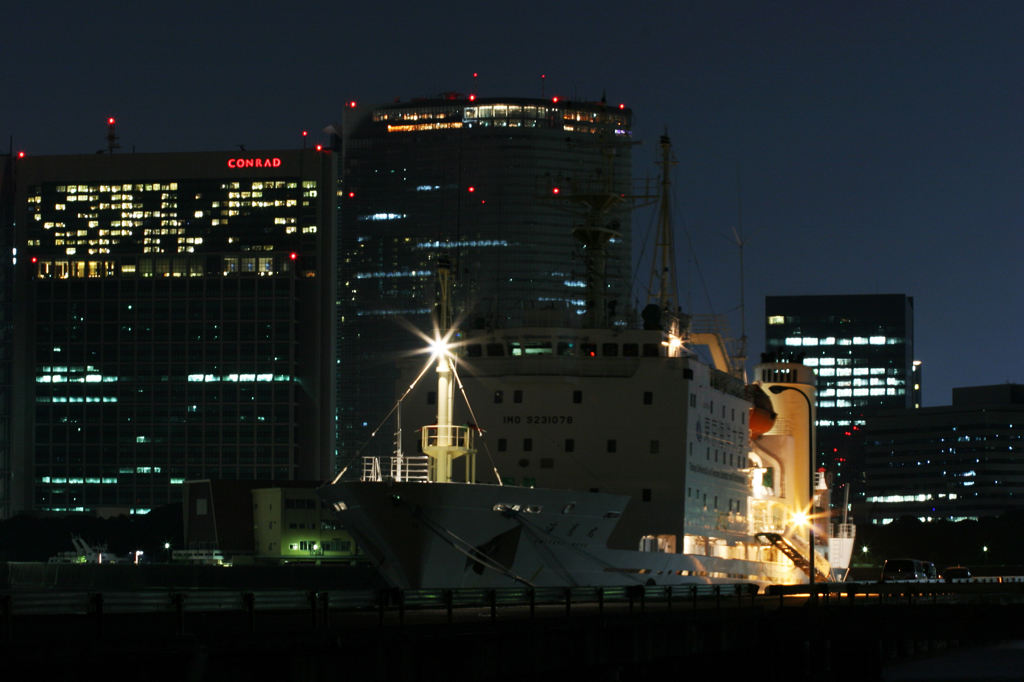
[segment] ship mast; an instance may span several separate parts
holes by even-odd
[[[473,482],[475,478],[475,451],[472,447],[472,434],[469,425],[453,426],[454,383],[453,358],[449,345],[449,340],[453,331],[451,309],[451,275],[450,264],[446,257],[438,260],[438,281],[437,332],[432,345],[437,361],[437,407],[436,424],[422,427],[421,444],[423,452],[430,457],[430,481],[446,483],[453,481],[453,464],[456,459],[468,455],[465,468],[466,482]]]
[[[609,257],[609,244],[622,238],[621,225],[615,213],[622,209],[622,203],[637,199],[617,187],[616,164],[622,146],[630,143],[616,139],[607,128],[615,115],[602,113],[599,122],[600,149],[604,159],[604,168],[594,176],[572,181],[570,191],[562,192],[556,187],[553,192],[561,199],[571,201],[574,205],[571,210],[582,215],[582,220],[573,226],[572,234],[581,247],[585,271],[587,296],[585,322],[588,327],[596,329],[609,327],[614,321],[615,301],[609,301],[607,268]]]
[[[618,220],[607,220],[624,199],[623,195],[614,191],[614,174],[615,150],[607,145],[603,150],[606,160],[605,187],[590,191],[575,191],[568,197],[583,207],[585,212],[582,224],[573,227],[573,235],[582,248],[586,277],[586,288],[588,295],[586,317],[590,328],[606,328],[611,321],[607,292],[607,275],[608,245],[615,239],[621,239]]]
[[[659,231],[648,286],[648,304],[643,313],[645,329],[663,329],[667,337],[664,343],[671,358],[681,355],[684,345],[699,345],[708,347],[714,367],[745,381],[744,363],[730,354],[726,341],[716,325],[706,330],[694,330],[690,316],[683,314],[678,304],[673,228],[671,218],[670,167],[673,162],[671,152],[671,143],[666,131],[660,138],[662,153],[661,163],[662,174],[659,210]]]
[[[659,208],[659,229],[648,287],[648,300],[656,300],[659,308],[663,314],[676,315],[679,309],[678,303],[676,273],[671,215],[670,196],[671,143],[666,131],[660,138],[661,153],[661,188]],[[652,291],[657,281],[657,291]]]

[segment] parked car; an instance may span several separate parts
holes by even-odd
[[[967,580],[972,577],[971,570],[967,567],[958,565],[947,567],[943,570],[942,575],[943,579],[949,582],[956,580]]]
[[[881,582],[906,581],[913,581],[935,579],[937,575],[934,565],[930,562],[908,558],[888,559],[884,561],[881,577]]]

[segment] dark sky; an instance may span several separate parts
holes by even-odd
[[[635,175],[656,175],[657,136],[667,127],[675,149],[675,204],[685,307],[698,313],[728,313],[733,330],[739,329],[739,253],[731,234],[737,223],[737,175],[741,178],[746,274],[746,320],[752,358],[762,349],[764,295],[906,293],[916,299],[916,356],[924,362],[925,405],[949,404],[951,387],[1024,380],[1019,340],[1024,334],[1024,289],[1019,284],[1024,240],[1024,1],[816,2],[607,2],[295,2],[285,3],[213,2],[22,2],[4,11],[0,44],[0,129],[30,154],[90,153],[104,147],[106,116],[117,116],[123,150],[162,151],[298,146],[300,130],[318,131],[338,118],[346,99],[367,105],[454,90],[489,95],[542,95],[540,74],[546,74],[544,94],[625,103],[635,110]],[[639,254],[653,219],[643,210],[634,219],[640,280],[650,268],[650,250]]]

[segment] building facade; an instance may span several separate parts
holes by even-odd
[[[828,468],[835,478],[834,490],[845,483],[851,483],[850,502],[861,502],[864,496],[863,430],[870,415],[881,409],[920,407],[921,365],[914,360],[913,298],[902,294],[888,295],[862,295],[768,296],[765,303],[767,351],[778,359],[799,362],[813,369],[817,383],[816,403],[817,463]]]
[[[344,127],[343,193],[338,267],[339,277],[339,449],[343,465],[353,453],[389,451],[392,438],[369,439],[394,402],[397,356],[423,343],[408,327],[429,331],[436,298],[436,264],[441,257],[450,260],[454,283],[454,307],[464,324],[482,328],[541,321],[578,324],[586,315],[597,314],[611,323],[627,309],[631,264],[631,229],[625,204],[631,191],[631,112],[626,106],[552,99],[492,98],[450,94],[435,98],[397,103],[365,110],[350,102]],[[585,294],[588,279],[600,282],[592,301]]]
[[[17,253],[14,272],[12,408],[10,509],[44,512],[141,512],[179,500],[185,479],[319,480],[328,477],[334,448],[334,264],[336,225],[336,155],[311,151],[280,151],[32,157],[14,160],[14,231]]]
[[[16,198],[13,172],[16,156],[10,154],[3,158],[0,168],[0,253],[4,254],[0,265],[0,520],[12,515],[12,496],[13,468],[11,432],[12,389],[11,382],[11,364],[13,353],[13,281],[16,256],[14,237],[15,207]]]
[[[298,488],[278,488],[255,489],[252,493],[252,507],[254,538],[254,561],[275,563],[317,563],[355,560],[361,556],[350,534],[342,528],[329,509],[322,505],[314,487]]]
[[[999,515],[1009,510],[1024,507],[1024,384],[994,385],[953,389],[952,405],[908,410],[884,411],[873,416],[867,426],[865,442],[867,497],[872,524],[887,524],[901,517],[911,516],[926,522],[942,520],[957,521]]]

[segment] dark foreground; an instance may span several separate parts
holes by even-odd
[[[660,676],[716,675],[726,680],[754,676],[761,681],[915,679],[897,674],[908,662],[933,660],[999,641],[1024,639],[1024,593],[1020,585],[938,586],[881,590],[877,585],[809,602],[804,596],[768,596],[739,591],[668,592],[664,589],[555,592],[515,591],[515,598],[495,592],[408,594],[376,590],[351,599],[334,592],[271,590],[236,593],[217,591],[89,593],[60,592],[4,594],[0,641],[6,679],[90,679],[107,677],[167,680],[578,680],[637,680]],[[74,606],[45,612],[47,595]]]

